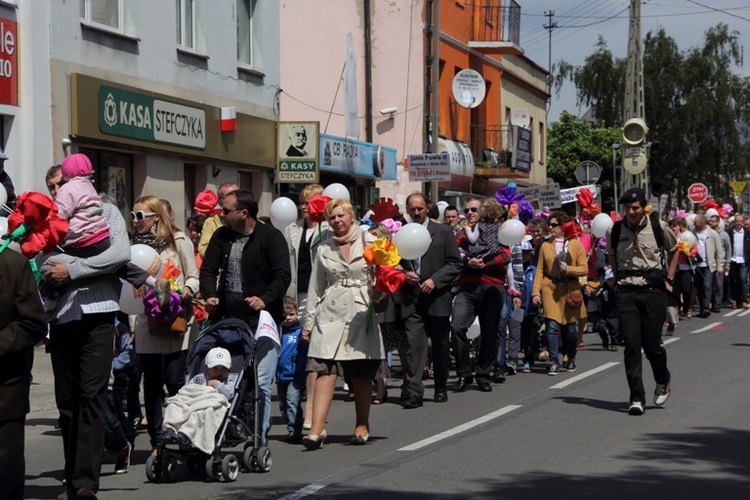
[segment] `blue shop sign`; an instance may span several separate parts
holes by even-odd
[[[325,134],[320,134],[320,168],[322,172],[343,173],[378,178],[386,180],[396,180],[396,149],[384,147],[371,143],[333,136]]]

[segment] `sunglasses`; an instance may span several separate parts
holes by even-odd
[[[223,215],[228,215],[234,212],[244,210],[242,209],[237,209],[231,210],[224,208],[222,211]]]
[[[551,223],[547,224],[552,228],[561,226],[561,224],[556,222],[555,223]]]
[[[465,214],[469,214],[470,212],[474,212],[474,213],[478,212],[478,208],[476,207],[471,207],[469,208],[465,208],[464,211]]]
[[[131,212],[131,219],[134,221],[142,221],[147,217],[149,217],[157,215],[156,213],[152,212],[145,212],[141,210],[137,212]]]

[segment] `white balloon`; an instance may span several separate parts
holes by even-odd
[[[426,253],[431,243],[431,237],[428,230],[422,224],[414,223],[410,223],[403,226],[393,237],[393,242],[396,246],[399,255],[403,258],[408,260],[412,260],[420,258]]]
[[[474,339],[479,337],[481,332],[480,329],[479,320],[478,316],[477,316],[472,324],[468,329],[466,333],[466,337],[469,339]]]
[[[436,204],[439,210],[438,221],[442,221],[444,219],[444,215],[445,209],[449,206],[448,202],[444,201],[438,201],[437,204]]]
[[[680,236],[679,240],[684,242],[688,244],[689,248],[697,244],[697,240],[694,234],[690,231],[684,231]]]
[[[274,200],[270,208],[270,216],[272,224],[278,229],[283,231],[285,227],[293,223],[297,220],[297,208],[293,201],[286,197],[281,197],[275,200]]]
[[[8,219],[5,217],[0,217],[0,235],[6,234],[8,229]]]
[[[0,205],[6,203],[8,198],[7,191],[4,186],[5,185],[0,184]]]
[[[507,246],[512,246],[520,243],[525,235],[526,228],[523,223],[516,219],[511,219],[504,222],[498,232],[498,238],[500,243]]]
[[[604,213],[599,213],[601,214],[596,215],[592,222],[591,228],[593,233],[595,237],[600,238],[605,237],[607,231],[613,226],[613,222],[610,216]]]
[[[163,263],[161,258],[155,249],[145,244],[136,244],[131,246],[131,263],[153,276],[157,276],[160,277]]]
[[[350,194],[348,189],[343,185],[339,183],[333,183],[326,187],[324,191],[323,190],[323,195],[329,197],[333,200],[341,199],[345,200],[350,201]]]
[[[705,213],[706,218],[709,219],[713,216],[719,216],[719,211],[714,208],[709,208]]]
[[[144,293],[142,288],[136,288],[126,281],[122,281],[122,288],[119,302],[120,310],[127,314],[143,314],[144,312],[143,295]]]
[[[691,231],[694,230],[695,226],[694,223],[694,219],[696,216],[696,214],[692,213],[688,215],[686,220],[689,228]]]

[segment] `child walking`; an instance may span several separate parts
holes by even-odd
[[[281,348],[276,371],[277,390],[282,416],[287,426],[288,435],[287,442],[301,442],[304,418],[300,394],[305,386],[307,375],[305,367],[307,362],[308,343],[301,339],[302,328],[298,320],[298,309],[295,300],[288,296],[284,296],[283,301],[285,318],[282,323]]]

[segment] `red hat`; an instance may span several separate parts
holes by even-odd
[[[211,216],[216,215],[221,212],[221,208],[217,206],[218,200],[218,196],[212,190],[205,190],[197,195],[195,202],[194,210],[195,212],[205,214]]]

